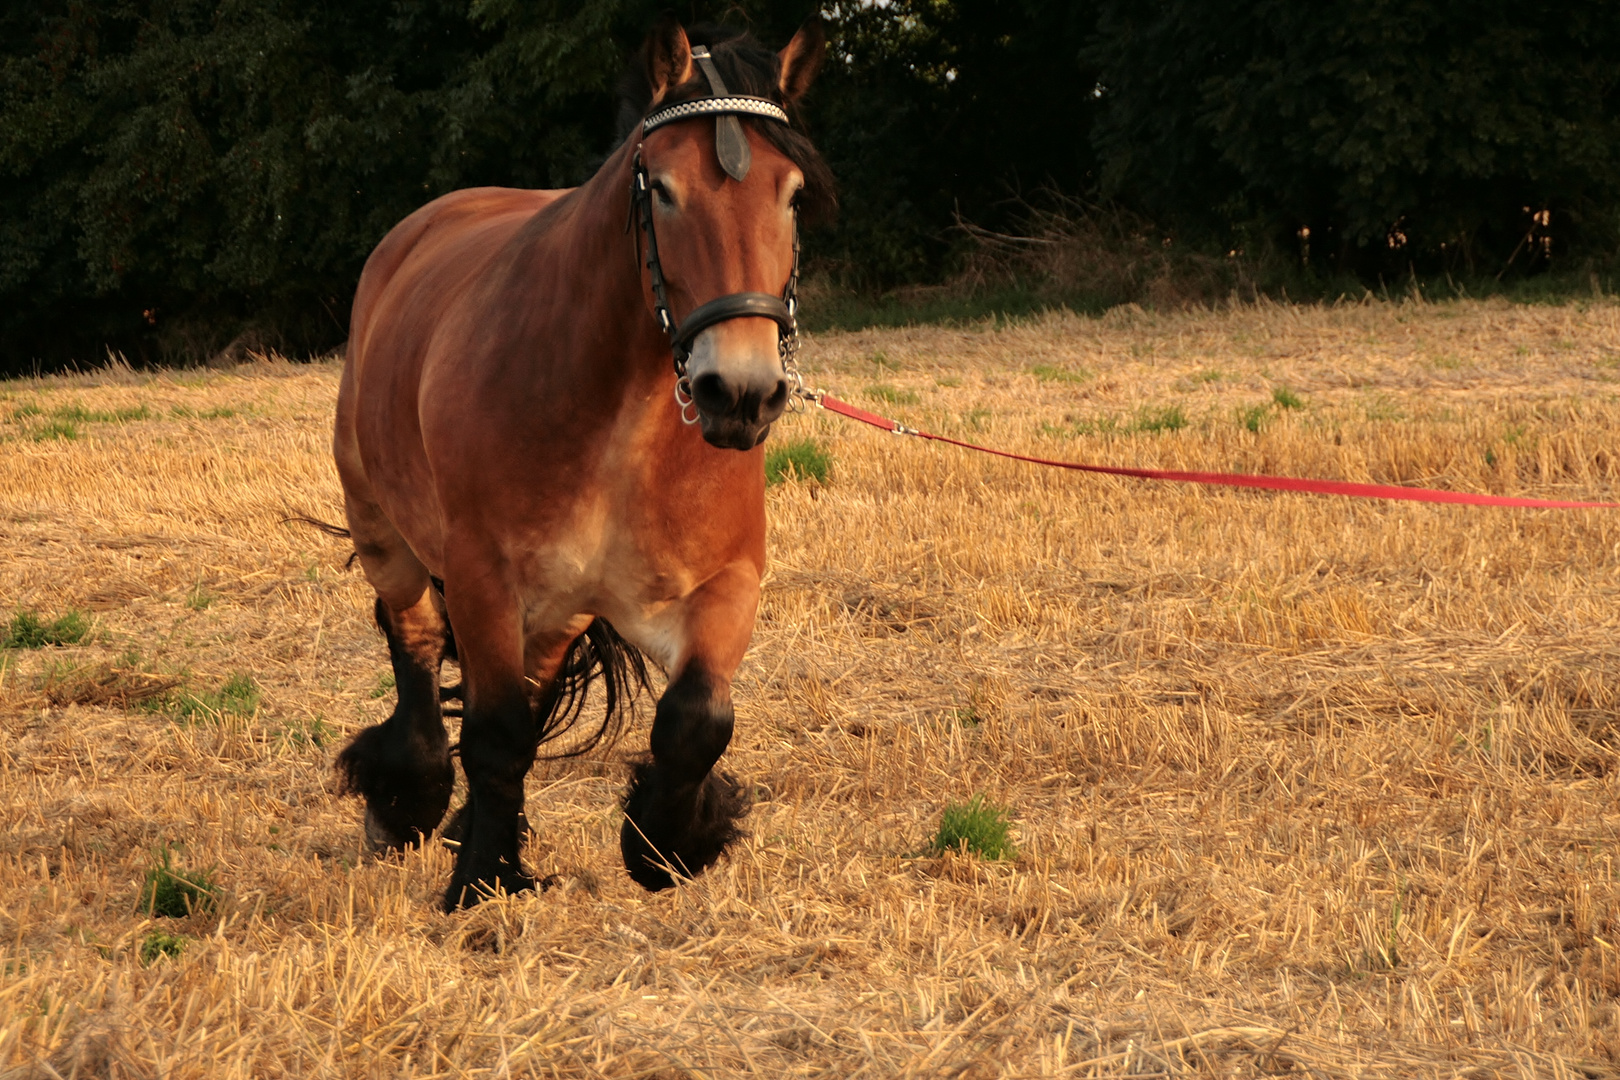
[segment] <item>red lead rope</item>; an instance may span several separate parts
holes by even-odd
[[[1483,506],[1558,509],[1589,508],[1620,508],[1620,503],[1544,500],[1410,487],[1246,474],[1157,470],[1086,464],[1035,457],[994,449],[916,429],[856,407],[827,394],[806,395],[826,410],[898,434],[909,435],[1010,459],[1071,470],[1157,480],[1356,497]]]

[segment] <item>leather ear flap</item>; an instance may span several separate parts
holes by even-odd
[[[826,35],[824,25],[819,16],[811,16],[801,27],[786,47],[778,54],[780,63],[779,89],[785,102],[794,103],[809,89],[825,58],[826,48]]]
[[[646,74],[652,95],[649,107],[655,106],[675,87],[687,81],[692,76],[692,61],[690,44],[683,27],[671,14],[662,15],[645,44]]]

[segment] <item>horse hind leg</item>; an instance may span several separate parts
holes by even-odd
[[[395,710],[385,722],[363,729],[340,754],[336,761],[341,790],[366,798],[365,835],[375,852],[394,850],[416,845],[440,824],[450,801],[455,775],[440,703],[439,674],[450,640],[449,626],[436,593],[428,587],[424,571],[421,591],[414,603],[396,609],[379,595],[375,610],[376,620],[387,639],[397,695]]]

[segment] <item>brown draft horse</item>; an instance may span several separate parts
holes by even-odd
[[[440,197],[395,226],[368,259],[357,292],[333,440],[350,532],[388,642],[399,700],[389,720],[360,732],[336,761],[345,788],[366,798],[366,833],[377,850],[418,844],[442,823],[453,788],[452,748],[442,719],[440,669],[446,657],[460,662],[464,708],[459,751],[470,794],[452,826],[460,838],[446,908],[535,885],[520,862],[525,778],[539,746],[578,718],[584,689],[595,676],[606,684],[608,732],[653,658],[670,676],[656,709],[648,757],[633,768],[620,844],[629,875],[651,891],[712,865],[735,838],[747,801],[732,778],[713,770],[733,734],[730,682],[750,640],[766,553],[762,440],[789,401],[791,307],[799,214],[831,209],[831,177],[811,146],[784,121],[820,66],[826,43],[818,22],[808,23],[778,55],[733,30],[684,28],[666,17],[623,82],[628,136],[588,183],[565,192],[475,188]]]

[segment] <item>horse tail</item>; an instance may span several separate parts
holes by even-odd
[[[604,619],[596,617],[568,649],[552,690],[549,709],[542,705],[542,715],[538,715],[538,743],[547,743],[572,730],[580,720],[592,685],[599,681],[603,684],[605,703],[601,724],[566,750],[545,757],[552,760],[580,756],[597,748],[613,745],[633,711],[636,692],[650,689],[645,656]]]
[[[308,525],[332,537],[342,539],[351,539],[352,535],[349,529],[336,525],[305,515],[292,515],[282,519],[282,524],[295,523]]]
[[[296,523],[310,526],[330,536],[340,539],[352,539],[352,535],[349,529],[305,515],[292,515],[282,519],[282,524]],[[358,551],[352,551],[345,564],[345,568],[351,568],[359,558]]]

